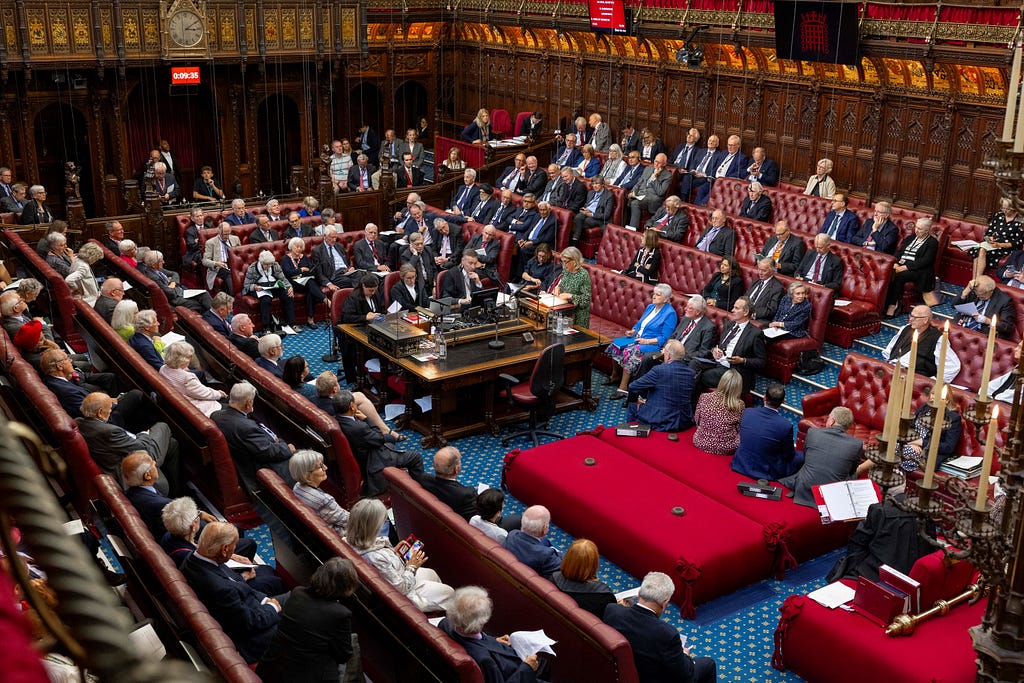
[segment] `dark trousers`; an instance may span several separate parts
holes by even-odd
[[[263,290],[272,292],[272,296],[258,296],[260,305],[261,317],[264,326],[270,326],[272,322],[271,306],[273,297],[279,299],[284,310],[286,324],[291,325],[295,325],[295,319],[294,298],[288,295],[286,290],[276,288],[272,290]]]
[[[306,305],[308,322],[314,322],[314,316],[316,308],[320,303],[327,299],[320,287],[315,280],[309,280],[304,286],[293,282],[293,287],[295,292],[304,294]]]
[[[578,243],[582,236],[584,230],[588,228],[597,227],[604,227],[604,224],[590,216],[580,213],[575,216],[574,221],[574,225],[571,239],[573,244]]]

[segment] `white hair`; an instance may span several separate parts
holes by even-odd
[[[663,604],[671,598],[675,590],[674,584],[672,580],[667,574],[660,572],[650,572],[644,578],[638,594],[639,598],[657,604]]]

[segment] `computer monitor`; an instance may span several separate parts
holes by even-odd
[[[495,308],[496,302],[498,296],[499,288],[494,287],[479,290],[472,293],[470,305],[474,307],[480,306],[486,309],[491,309]]]

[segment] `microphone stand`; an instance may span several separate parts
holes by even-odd
[[[488,343],[488,347],[493,350],[499,350],[505,348],[505,343],[499,339],[499,334],[500,318],[495,307],[490,309],[494,319],[495,328],[494,332],[495,336],[493,340]]]

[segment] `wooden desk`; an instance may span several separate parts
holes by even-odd
[[[592,360],[600,351],[601,336],[585,328],[571,335],[555,336],[542,329],[534,332],[534,342],[526,343],[519,334],[504,336],[505,348],[497,351],[489,348],[485,339],[449,346],[446,360],[422,363],[411,357],[396,358],[373,346],[368,339],[364,325],[342,324],[338,328],[357,345],[357,363],[360,370],[368,357],[379,357],[386,374],[386,363],[396,367],[406,378],[405,411],[399,422],[401,428],[413,428],[423,434],[422,448],[436,448],[446,445],[449,439],[486,431],[497,437],[501,425],[525,421],[527,414],[517,407],[494,404],[499,374],[510,374],[522,377],[530,373],[541,351],[549,344],[559,341],[565,344],[565,385],[555,398],[556,410],[584,408],[592,412],[597,408],[597,400],[592,396],[591,377]],[[414,398],[424,394],[431,396],[431,409],[428,415],[416,415]],[[583,382],[582,392],[578,394],[567,388]]]

